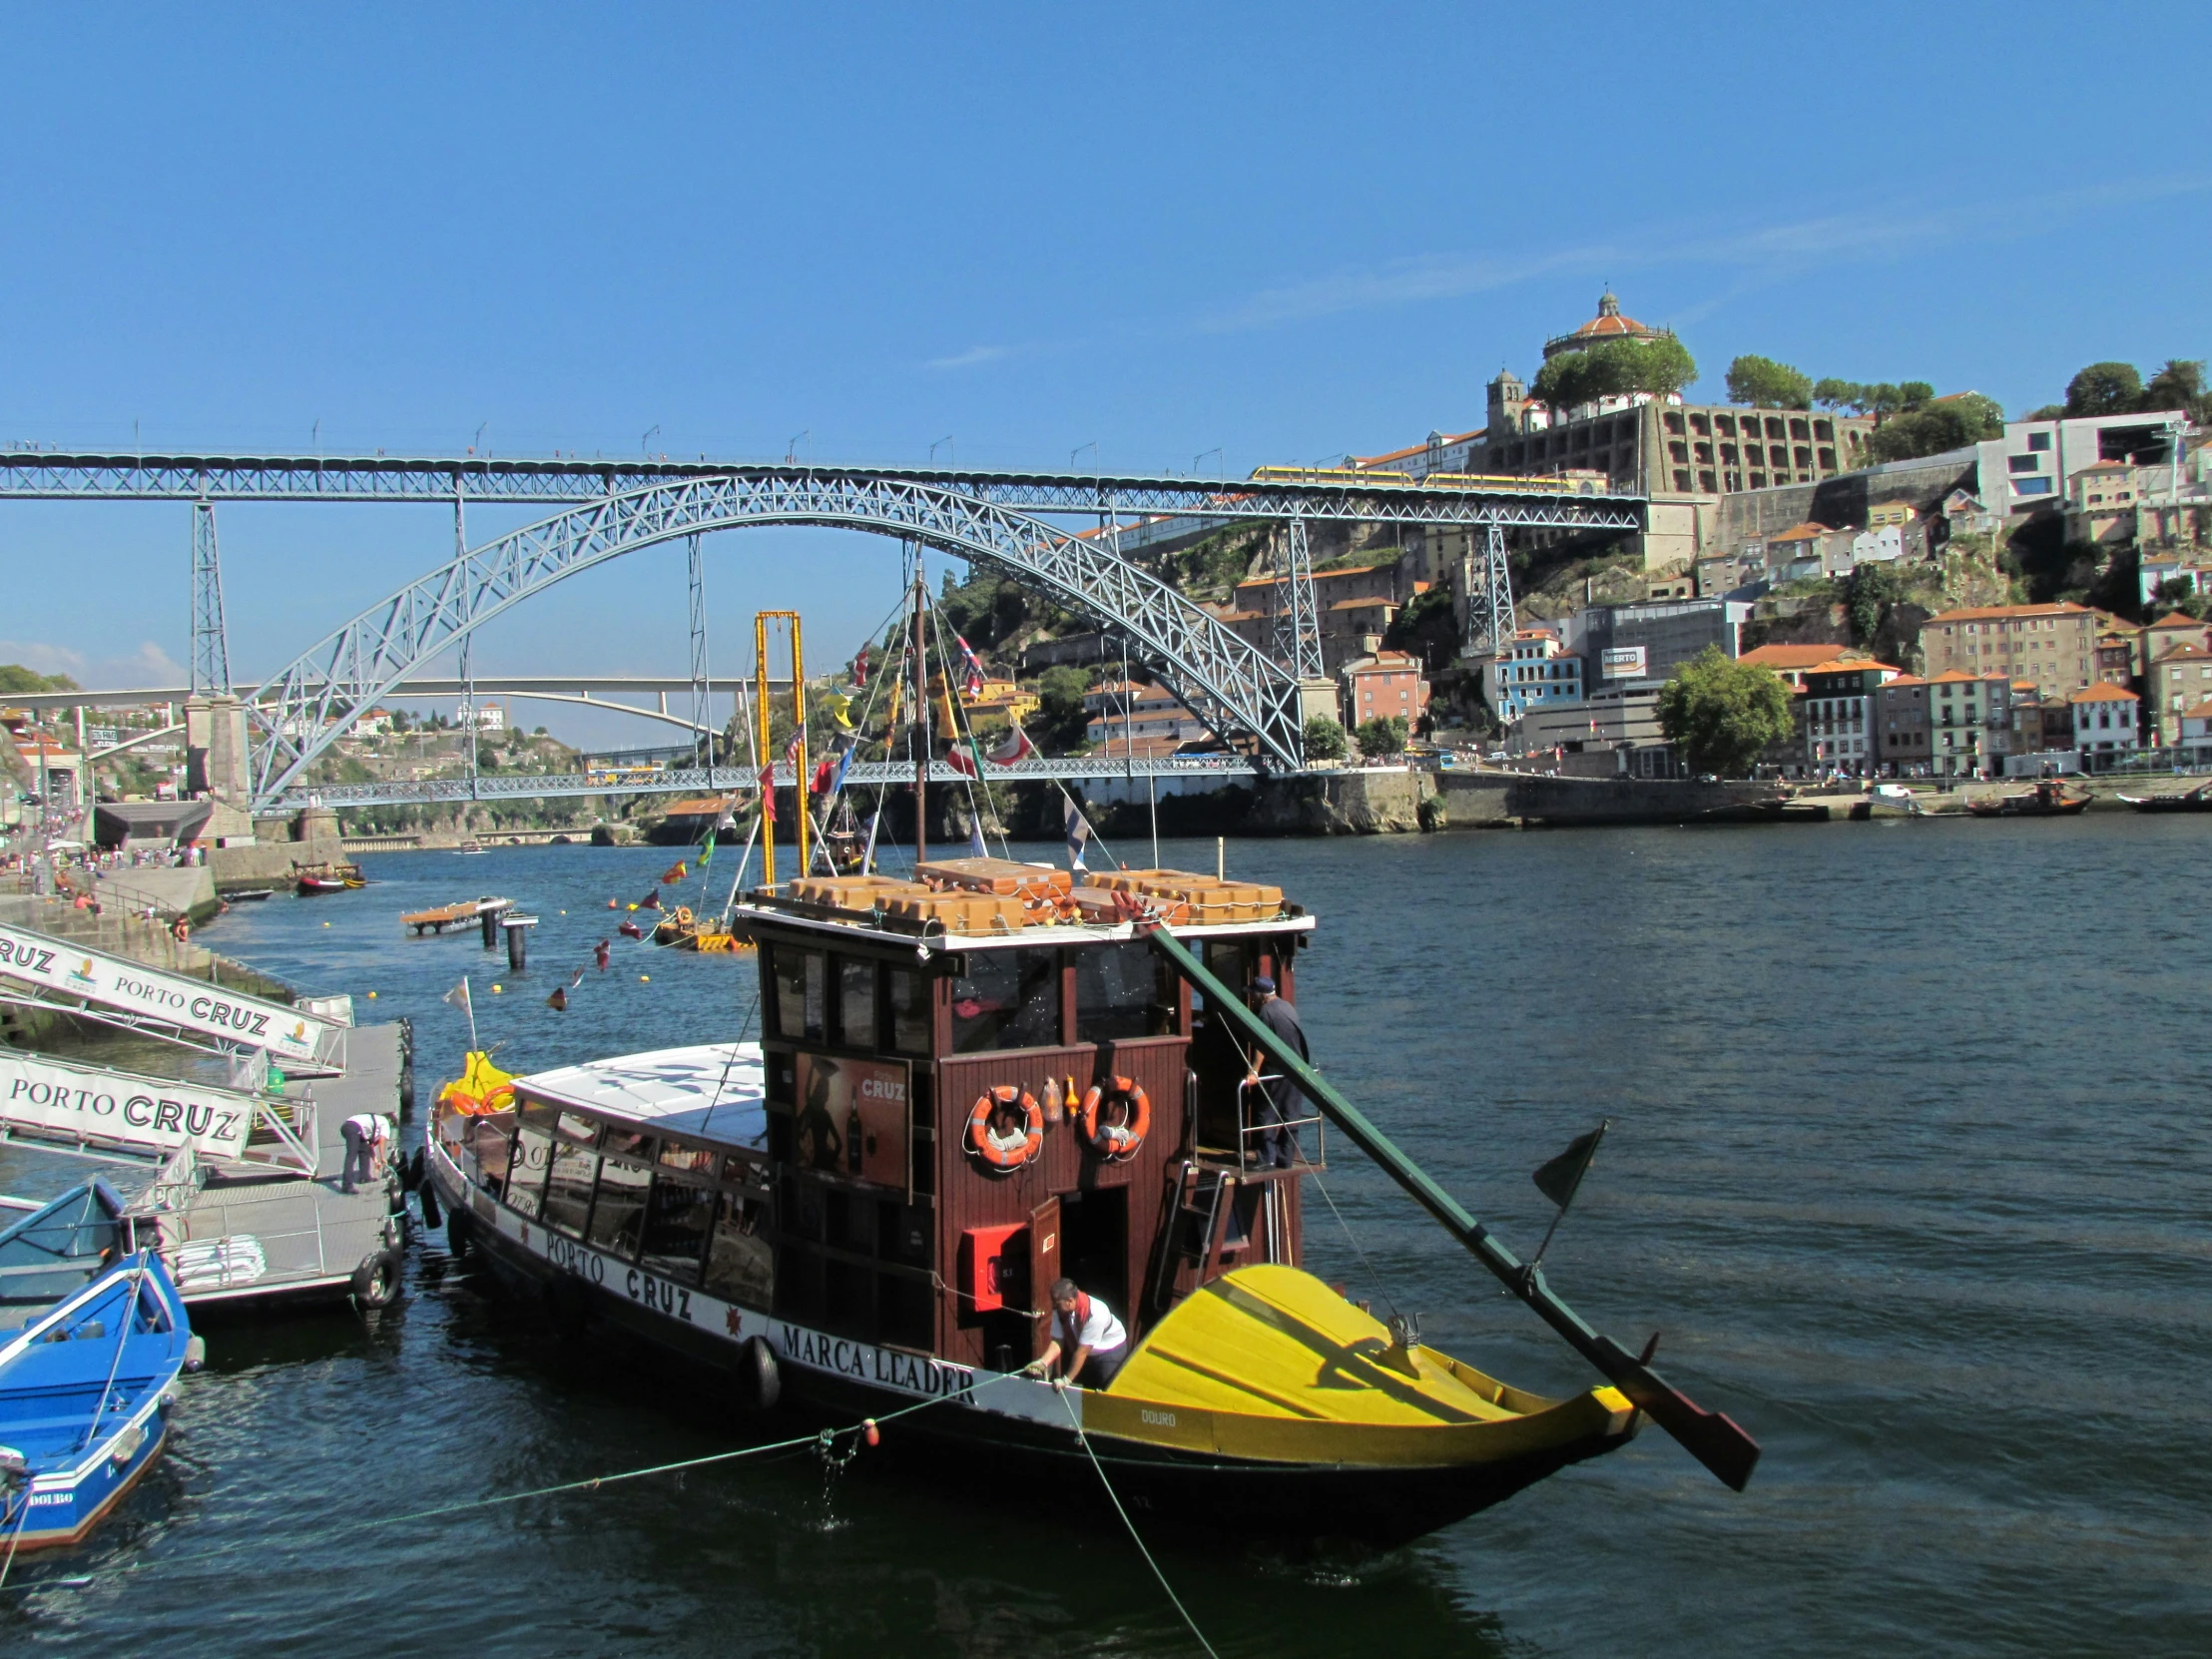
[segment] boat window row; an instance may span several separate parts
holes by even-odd
[[[1143,941],[1114,941],[1073,948],[1013,948],[966,951],[949,986],[949,1053],[962,1054],[1107,1042],[1176,1033],[1180,1017],[1180,989],[1172,969]],[[784,1038],[918,1055],[930,1052],[931,1009],[929,976],[878,962],[786,942],[762,945],[771,962],[765,977],[773,1000],[769,1028]]]
[[[926,1055],[930,1047],[930,997],[927,976],[916,970],[891,966],[876,959],[784,944],[762,947],[769,964],[764,977],[774,1002],[769,1027],[784,1037],[882,1051]]]
[[[604,1126],[582,1114],[527,1102],[519,1111],[512,1134],[490,1119],[476,1120],[475,1147],[481,1185],[523,1217],[678,1285],[699,1288],[723,1300],[766,1308],[773,1296],[772,1189],[768,1166],[761,1160],[617,1125]]]

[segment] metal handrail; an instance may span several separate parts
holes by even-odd
[[[1249,1143],[1254,1136],[1265,1136],[1271,1129],[1290,1134],[1293,1157],[1291,1168],[1326,1169],[1326,1119],[1320,1113],[1296,1119],[1285,1119],[1277,1123],[1252,1122],[1246,1092],[1272,1082],[1289,1081],[1283,1074],[1263,1074],[1253,1071],[1240,1082],[1238,1091],[1239,1133],[1238,1153],[1241,1167],[1255,1168],[1255,1155]],[[1295,1131],[1308,1126],[1315,1127],[1320,1156],[1309,1159]],[[1263,1097],[1271,1107],[1276,1103],[1262,1089]]]

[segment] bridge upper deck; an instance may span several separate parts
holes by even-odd
[[[1517,522],[1588,523],[1595,527],[1634,527],[1645,503],[1641,496],[1593,491],[1552,479],[1449,475],[1417,479],[1402,474],[1336,469],[1269,467],[1246,479],[1207,479],[1169,475],[748,462],[711,459],[264,454],[208,451],[156,453],[0,450],[0,499],[78,499],[279,501],[332,500],[449,503],[456,499],[575,503],[690,478],[861,478],[929,485],[1006,507],[1049,513],[1169,514],[1232,518],[1392,519],[1447,523]]]

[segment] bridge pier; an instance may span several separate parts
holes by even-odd
[[[246,807],[250,796],[247,718],[243,702],[229,692],[195,693],[185,701],[188,792],[208,795],[227,806]]]

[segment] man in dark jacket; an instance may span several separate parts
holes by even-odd
[[[1294,1083],[1286,1076],[1276,1075],[1263,1085],[1266,1100],[1261,1109],[1263,1164],[1286,1169],[1294,1162],[1295,1135],[1286,1125],[1300,1114],[1295,1110],[1302,1096]],[[1258,1015],[1276,1036],[1304,1060],[1311,1060],[1304,1027],[1292,1004],[1280,998],[1273,978],[1263,975],[1254,979],[1251,986]]]

